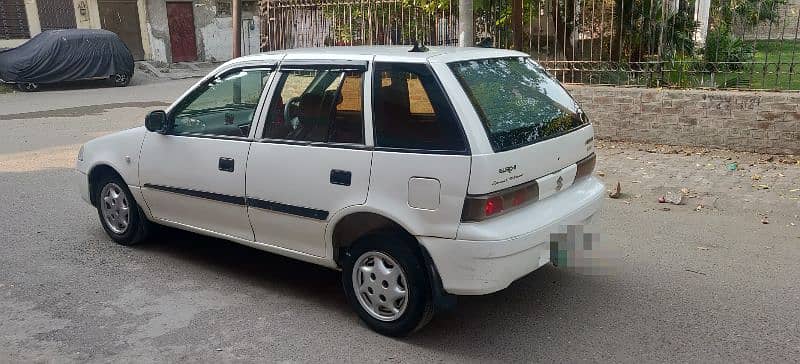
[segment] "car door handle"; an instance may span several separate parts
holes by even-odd
[[[218,165],[218,169],[221,171],[230,172],[234,172],[234,159],[231,158],[221,157],[219,159]]]
[[[330,183],[336,185],[351,186],[352,173],[349,171],[334,169],[330,173]]]

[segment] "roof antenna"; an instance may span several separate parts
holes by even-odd
[[[421,41],[415,40],[413,42],[413,48],[408,52],[427,52],[429,49],[424,45],[423,45]]]

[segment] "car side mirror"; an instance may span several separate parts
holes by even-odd
[[[153,111],[148,114],[145,119],[145,126],[147,130],[151,132],[155,132],[164,133],[166,130],[166,125],[167,115],[165,111],[161,110],[156,110],[158,111]]]

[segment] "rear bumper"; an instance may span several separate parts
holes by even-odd
[[[561,193],[536,203],[525,209],[510,213],[508,220],[505,215],[491,220],[488,230],[486,222],[462,224],[462,230],[467,230],[467,234],[459,233],[459,239],[447,239],[428,237],[419,237],[420,241],[430,254],[441,277],[444,290],[448,293],[460,295],[478,295],[492,293],[503,289],[516,280],[550,262],[550,234],[560,231],[563,225],[585,225],[599,209],[602,204],[605,188],[596,178],[591,177],[575,184]],[[504,229],[504,224],[518,224],[522,221],[529,226],[528,232],[522,235],[513,237],[502,237],[502,233],[512,229]],[[465,240],[464,235],[486,237],[493,231],[498,239]]]

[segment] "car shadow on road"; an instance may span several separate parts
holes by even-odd
[[[587,277],[548,265],[515,282],[505,290],[485,296],[459,296],[457,305],[450,310],[438,313],[430,324],[402,341],[422,347],[476,357],[487,356],[487,345],[498,345],[515,349],[509,358],[530,357],[544,349],[532,343],[545,343],[552,338],[566,335],[581,336],[583,326],[606,305],[592,303],[591,295],[597,295],[598,289],[591,289],[599,280],[595,277]],[[340,272],[222,240],[164,227],[158,238],[136,248],[150,252],[169,255],[177,259],[195,262],[207,269],[219,271],[226,276],[234,275],[235,279],[281,293],[331,311],[331,316],[357,318],[348,305],[341,289]]]
[[[165,255],[197,266],[201,269],[213,271],[226,276],[234,276],[237,281],[292,296],[298,299],[312,302],[339,312],[347,313],[349,309],[340,287],[339,272],[334,270],[220,239],[171,228],[159,226],[153,237],[134,248],[149,253]]]

